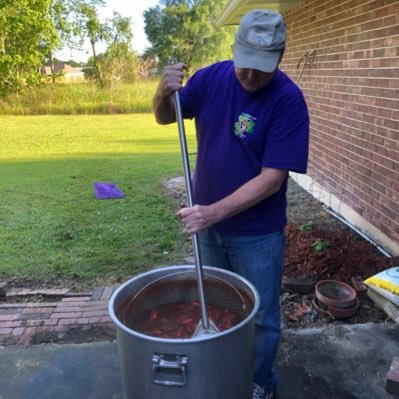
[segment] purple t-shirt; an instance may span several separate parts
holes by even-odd
[[[234,65],[232,61],[225,61],[214,64],[195,73],[180,92],[183,114],[185,118],[195,118],[198,146],[197,160],[193,181],[193,191],[194,203],[201,205],[209,205],[227,196],[260,173],[262,166],[306,173],[308,152],[309,120],[307,107],[302,92],[286,74],[278,70],[272,80],[265,88],[253,93],[245,91],[241,86],[235,75]],[[256,235],[272,233],[283,229],[286,224],[286,198],[287,180],[278,192],[245,211],[212,226],[209,230],[227,234],[238,235]]]

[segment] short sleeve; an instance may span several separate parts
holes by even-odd
[[[182,108],[183,116],[185,118],[191,119],[195,117],[199,110],[201,106],[203,93],[204,84],[203,80],[204,80],[202,71],[199,71],[190,77],[184,87],[180,91],[180,96]]]
[[[309,138],[309,116],[306,103],[302,93],[295,85],[276,102],[275,107],[272,124],[268,133],[262,162],[262,166],[289,170],[299,173],[306,173],[307,169]]]

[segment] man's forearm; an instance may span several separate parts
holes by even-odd
[[[288,171],[284,170],[269,168],[263,168],[261,173],[246,183],[231,194],[217,202],[207,206],[195,205],[190,208],[182,208],[176,213],[182,220],[189,234],[194,234],[229,217],[233,216],[246,210],[277,192],[280,188],[287,176]]]
[[[161,90],[157,90],[156,94],[154,95],[153,102],[153,107],[156,120],[159,124],[164,125],[172,123],[176,121],[175,108],[174,100],[172,95],[165,96],[161,94]]]
[[[280,189],[281,185],[285,179],[288,172],[283,170],[264,168],[262,173],[245,184],[235,191],[235,192],[221,200],[211,205],[213,208],[219,220],[222,220],[242,212],[250,208],[270,196],[276,193]]]

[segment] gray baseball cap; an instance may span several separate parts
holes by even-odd
[[[278,64],[281,53],[285,48],[286,44],[286,27],[282,15],[271,10],[261,9],[257,9],[249,12],[242,17],[238,30],[235,37],[234,58],[234,64],[236,68],[246,68],[259,70],[265,72],[271,72],[275,70]]]

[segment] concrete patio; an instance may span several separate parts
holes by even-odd
[[[394,356],[399,356],[399,330],[394,324],[371,324],[351,325],[295,330],[284,330],[277,365],[281,378],[278,393],[278,399],[391,399],[396,397],[387,393],[385,388],[386,376]],[[103,341],[94,343],[76,344],[41,344],[28,347],[18,346],[0,347],[0,399],[122,399],[122,390],[116,341]],[[150,369],[149,378],[153,377]]]

